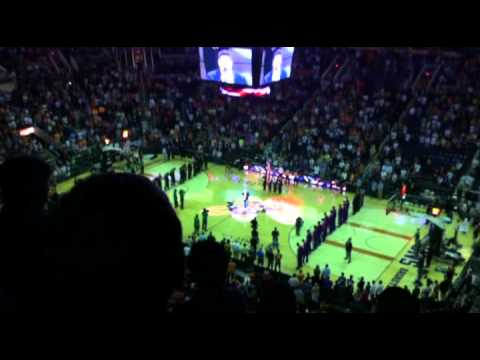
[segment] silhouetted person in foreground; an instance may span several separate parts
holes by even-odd
[[[241,294],[235,289],[226,288],[225,285],[227,273],[228,261],[228,257],[224,247],[218,242],[208,241],[198,242],[193,245],[189,256],[187,262],[194,288],[190,301],[184,304],[180,311],[191,312],[233,312],[240,313],[245,312],[246,308],[245,302]]]
[[[168,298],[174,289],[183,287],[184,261],[181,224],[165,193],[144,177],[128,174],[110,174],[92,177],[80,183],[61,199],[58,212],[53,215],[54,224],[53,233],[54,242],[46,251],[50,266],[44,286],[48,295],[46,302],[47,313],[60,314],[65,313],[154,315],[165,311]]]
[[[262,313],[276,312],[287,313],[296,313],[296,299],[292,288],[288,284],[279,282],[275,280],[269,280],[263,282],[262,290],[259,296],[259,300],[257,308],[257,312]]]
[[[419,313],[419,306],[418,301],[408,290],[398,287],[389,287],[380,294],[377,299],[376,310],[377,313],[385,313],[389,312],[404,313]]]
[[[48,198],[49,184],[51,169],[45,161],[34,157],[26,156],[20,156],[6,161],[0,166],[0,187],[3,204],[0,216],[0,312],[6,312],[21,311],[25,309],[32,296],[36,292],[33,288],[37,282],[36,278],[40,264],[42,246],[42,242],[47,229],[47,215],[45,211],[45,206]]]

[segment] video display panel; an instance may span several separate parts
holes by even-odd
[[[289,78],[291,76],[294,47],[273,47],[269,48],[265,48],[262,53],[262,58],[260,78],[260,84],[261,86]]]
[[[231,47],[227,48],[223,47],[199,47],[200,63],[200,71],[201,79],[234,85],[248,86],[252,86],[252,49]]]

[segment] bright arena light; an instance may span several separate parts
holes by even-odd
[[[20,132],[20,136],[25,137],[23,136],[28,136],[34,133],[35,131],[34,127],[27,127],[29,128],[21,129]]]
[[[250,95],[251,96],[255,96],[259,97],[268,95],[272,92],[269,86],[261,88],[242,88],[224,87],[220,87],[220,92],[224,95],[226,95],[236,97],[242,97]]]
[[[272,199],[267,199],[264,203],[267,210],[265,214],[277,222],[287,225],[291,225],[295,224],[296,219],[301,215],[301,210],[299,206],[292,205],[285,202]]]

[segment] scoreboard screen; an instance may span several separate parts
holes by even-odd
[[[261,86],[289,78],[290,78],[292,69],[292,62],[294,50],[294,47],[270,47],[268,48],[264,48],[262,52],[262,57],[260,77],[260,84]]]
[[[233,85],[248,86],[252,86],[252,49],[231,47],[199,47],[200,65],[200,71],[201,79]]]

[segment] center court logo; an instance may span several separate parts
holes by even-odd
[[[279,223],[286,225],[294,225],[296,218],[301,215],[300,204],[293,203],[287,198],[284,199],[280,196],[263,200],[255,196],[251,196],[247,207],[245,208],[242,200],[238,199],[233,202],[229,202],[226,206],[220,206],[220,205],[209,207],[210,215],[215,216],[223,216],[229,214],[236,220],[242,222],[250,222],[254,218],[261,213],[263,213]]]

